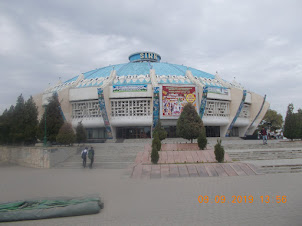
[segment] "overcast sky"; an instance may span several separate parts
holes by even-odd
[[[31,95],[43,92],[48,86],[56,84],[60,78],[65,81],[81,73],[97,68],[115,64],[128,62],[128,57],[131,53],[139,51],[153,51],[161,55],[162,61],[189,66],[214,74],[217,70],[222,78],[231,82],[234,78],[247,89],[262,95],[266,94],[272,108],[285,116],[288,104],[293,103],[296,110],[302,107],[302,1],[296,0],[243,0],[198,0],[194,1],[186,0],[150,1],[134,0],[106,1],[98,0],[88,1],[65,0],[34,1],[0,0],[0,67],[1,71],[0,112],[16,102],[17,97],[22,93],[26,100]]]

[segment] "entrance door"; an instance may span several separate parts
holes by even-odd
[[[118,127],[117,130],[117,138],[120,139],[129,139],[146,138],[150,138],[151,136],[151,127]]]

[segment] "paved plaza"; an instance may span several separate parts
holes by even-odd
[[[76,162],[78,157],[73,157],[66,161],[67,167],[63,164],[51,169],[38,169],[7,165],[0,165],[0,201],[3,202],[42,197],[73,196],[82,196],[92,194],[99,194],[105,205],[99,214],[74,217],[7,223],[7,225],[301,225],[302,219],[301,211],[302,207],[302,173],[281,173],[243,176],[189,177],[167,177],[158,179],[134,179],[129,177],[128,166],[134,162],[138,152],[144,149],[145,142],[133,142],[127,141],[123,143],[95,144],[96,154],[105,158],[109,162],[115,162],[114,169],[107,167],[106,163],[101,161],[92,169],[78,167]],[[246,145],[258,147],[256,141],[239,141],[233,141],[233,145]],[[122,164],[123,168],[118,165],[119,160]],[[231,144],[226,141],[226,147]],[[226,149],[228,154],[232,149]],[[123,152],[129,150],[129,155]],[[283,202],[278,203],[283,196]],[[209,202],[204,203],[207,197]]]

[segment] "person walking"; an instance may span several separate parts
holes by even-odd
[[[263,139],[263,143],[264,145],[267,144],[267,132],[265,128],[263,127],[261,131],[261,134]]]
[[[83,166],[85,169],[86,165],[87,155],[88,151],[88,147],[84,147],[86,148],[81,152],[81,156],[83,160]]]
[[[88,157],[90,160],[90,168],[92,168],[92,165],[94,161],[94,156],[95,152],[92,146],[91,148],[88,152]]]

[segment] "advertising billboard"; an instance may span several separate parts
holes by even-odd
[[[182,86],[162,86],[161,107],[161,118],[178,118],[180,115],[182,111],[184,106],[188,103],[192,103],[194,105],[193,106],[197,107],[196,102],[197,104],[196,96],[197,98],[196,88],[191,86],[186,87]]]

